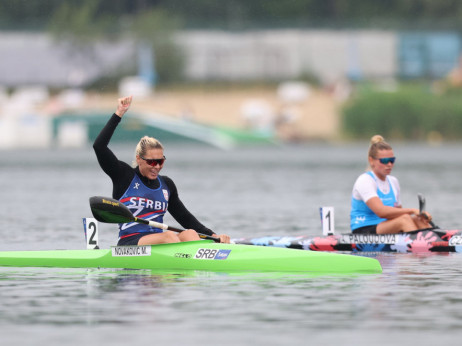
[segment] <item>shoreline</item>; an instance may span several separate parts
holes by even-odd
[[[276,88],[258,88],[223,90],[198,89],[192,90],[165,90],[153,91],[150,97],[134,97],[132,102],[131,111],[145,114],[158,113],[176,118],[188,119],[204,125],[236,129],[240,130],[251,129],[258,131],[273,130],[277,139],[292,141],[325,140],[333,140],[338,139],[340,131],[340,103],[331,95],[325,91],[311,90],[307,98],[297,103],[283,103],[278,97]],[[114,111],[116,107],[118,97],[117,93],[106,94],[88,94],[84,104],[80,109],[85,110],[93,109]]]

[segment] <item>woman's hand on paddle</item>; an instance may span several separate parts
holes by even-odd
[[[216,237],[220,239],[220,243],[230,243],[230,238],[229,236],[225,234],[219,235],[213,234],[214,237]]]
[[[419,219],[425,222],[429,222],[433,219],[432,218],[431,214],[426,211],[419,212],[421,211],[418,209],[411,209],[413,210],[412,214],[416,215]]]
[[[432,217],[429,212],[423,211],[422,213],[417,216],[421,217],[424,221],[428,222],[431,222],[432,221]]]
[[[131,104],[132,100],[132,96],[128,96],[128,97],[119,98],[118,101],[118,105],[115,114],[122,118],[122,117],[128,110]]]

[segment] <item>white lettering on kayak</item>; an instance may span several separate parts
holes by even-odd
[[[211,249],[201,248],[199,249],[198,249],[194,257],[196,259],[200,259],[219,260],[226,260],[230,254],[231,250],[223,250]]]
[[[462,245],[462,236],[460,235],[455,235],[451,237],[449,241],[449,246],[457,246]]]
[[[355,234],[342,234],[339,240],[341,244],[396,244],[396,234]]]
[[[151,254],[151,246],[118,246],[112,248],[112,257],[129,256],[150,256]]]

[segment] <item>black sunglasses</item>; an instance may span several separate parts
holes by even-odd
[[[167,157],[163,156],[163,158],[159,159],[147,159],[143,157],[140,154],[140,158],[146,161],[147,164],[154,167],[157,165],[158,165],[162,166]]]

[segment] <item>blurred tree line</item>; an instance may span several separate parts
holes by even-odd
[[[139,15],[147,11],[165,11],[182,19],[185,27],[213,27],[235,29],[254,27],[266,27],[283,26],[287,27],[334,26],[363,27],[392,26],[427,25],[456,28],[461,26],[460,21],[462,14],[462,1],[456,0],[287,0],[196,0],[192,1],[176,0],[94,0],[90,2],[83,0],[0,0],[0,28],[42,28],[48,26],[49,21],[63,13],[62,7],[75,8],[94,7],[94,20],[112,22],[112,29],[123,26],[124,18]]]

